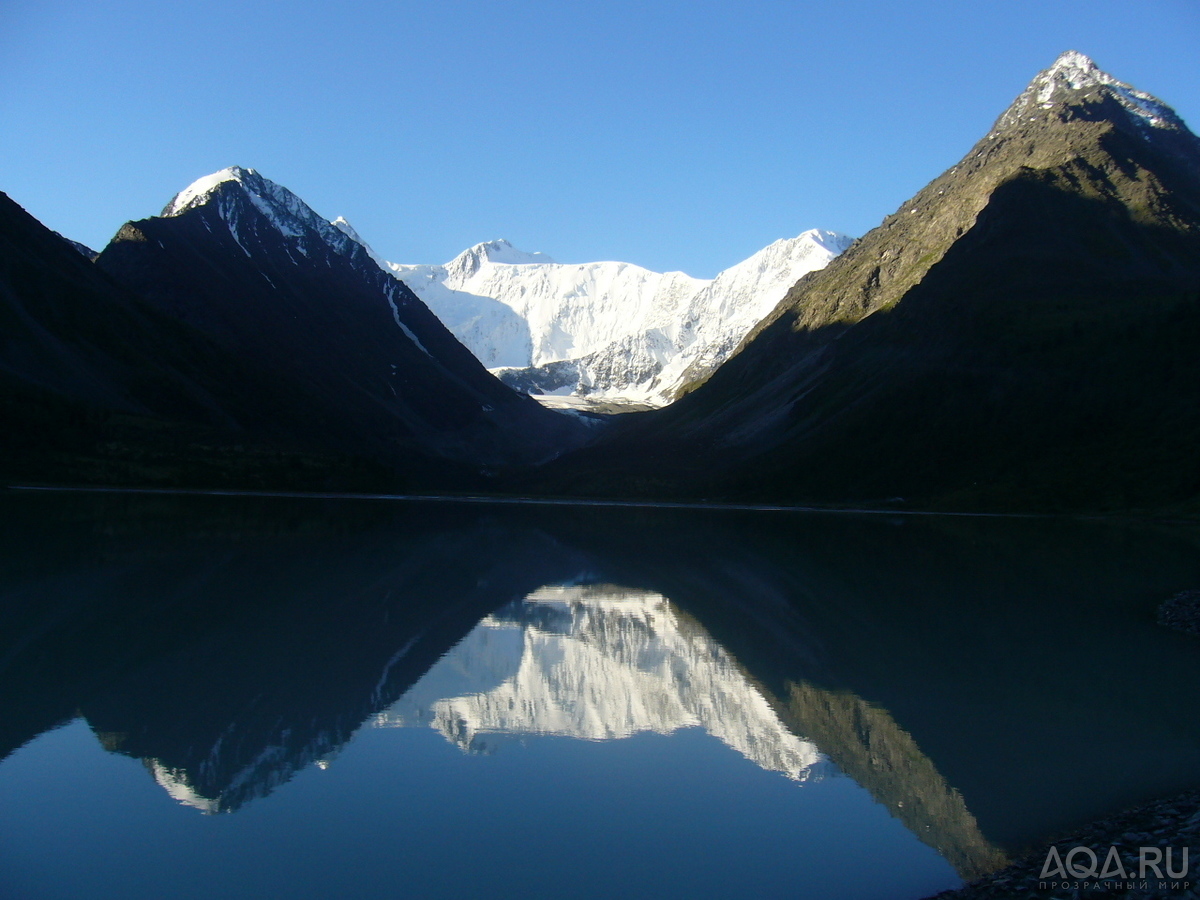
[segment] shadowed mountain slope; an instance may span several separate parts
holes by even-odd
[[[283,448],[256,442],[247,431],[268,411],[275,415],[302,414],[287,391],[252,361],[230,354],[192,328],[158,312],[95,267],[76,247],[40,224],[7,196],[0,195],[0,408],[5,435],[0,452],[4,476],[13,479],[96,483],[157,481],[179,476],[196,482],[247,483],[217,458],[223,447],[244,457],[236,466],[241,472],[273,464],[266,459]]]
[[[186,323],[238,357],[251,359],[284,379],[308,415],[282,424],[291,434],[345,450],[365,451],[391,462],[416,454],[447,458],[476,467],[540,461],[571,442],[577,424],[502,386],[404,285],[380,270],[363,246],[312,211],[298,197],[250,170],[231,168],[200,180],[173,199],[162,216],[126,224],[96,261],[99,267],[165,313]]]
[[[775,501],[902,502],[957,508],[1109,509],[1191,502],[1200,492],[1200,361],[1193,350],[1200,339],[1200,142],[1165,104],[1108,76],[1078,53],[1067,53],[1034,81],[971,152],[823,270],[803,277],[728,363],[662,414],[631,416],[607,443],[562,465],[556,477],[585,491],[707,496]]]
[[[246,170],[226,170],[177,196],[165,217],[127,224],[95,263],[78,247],[47,229],[7,197],[0,197],[0,410],[7,438],[0,450],[0,471],[9,482],[297,489],[417,490],[486,487],[489,468],[536,462],[579,442],[583,427],[577,419],[546,410],[495,380],[398,281],[380,271],[361,246],[311,211],[297,197]]]

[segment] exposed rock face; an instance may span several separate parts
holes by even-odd
[[[633,470],[643,491],[880,503],[897,497],[945,506],[1008,508],[1109,508],[1187,500],[1200,494],[1200,476],[1193,462],[1200,448],[1200,399],[1194,348],[1200,332],[1200,142],[1164,104],[1108,76],[1079,54],[1069,52],[1036,78],[970,153],[823,270],[803,277],[728,363],[672,407],[625,430],[628,441],[585,457],[601,474],[594,481],[611,490],[614,469]]]

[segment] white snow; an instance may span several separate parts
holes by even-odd
[[[715,366],[736,347],[746,333],[776,306],[788,289],[805,273],[823,267],[851,242],[849,237],[818,229],[775,243],[709,281],[677,272],[658,273],[621,261],[560,265],[545,254],[524,252],[503,238],[471,247],[444,265],[404,265],[389,263],[379,257],[345,219],[325,220],[293,193],[247,168],[233,166],[199,179],[174,197],[162,214],[171,217],[211,202],[244,252],[250,255],[243,197],[286,239],[286,248],[306,257],[321,244],[341,255],[366,254],[384,271],[403,281],[486,366],[496,371],[567,363],[561,385],[549,390],[607,400],[661,405],[667,401],[691,365]],[[424,353],[432,355],[400,317],[398,286],[387,298],[396,324]],[[218,190],[232,181],[242,188],[236,192]]]
[[[575,585],[545,586],[512,607],[485,619],[376,721],[376,726],[430,726],[467,752],[492,750],[510,736],[555,735],[591,741],[619,740],[643,731],[669,734],[681,728],[700,727],[764,769],[781,773],[796,781],[817,780],[825,775],[828,763],[815,745],[790,732],[758,689],[748,681],[733,657],[693,622],[684,624],[671,601],[659,594],[615,585]]]
[[[1138,90],[1103,71],[1087,56],[1077,51],[1072,50],[1061,54],[1051,67],[1039,73],[999,120],[990,135],[995,135],[1005,127],[1027,117],[1036,109],[1050,109],[1067,99],[1067,94],[1095,91],[1105,92],[1116,99],[1134,118],[1142,126],[1161,129],[1178,130],[1185,127],[1173,110],[1152,95]]]
[[[493,369],[523,369],[567,360],[576,361],[577,373],[570,386],[558,390],[615,400],[662,403],[690,365],[697,362],[716,363],[734,349],[746,332],[772,310],[801,275],[824,266],[851,242],[848,237],[828,231],[813,230],[773,244],[711,280],[694,278],[680,272],[657,273],[623,261],[560,265],[542,254],[522,252],[504,240],[476,245],[442,266],[389,264],[388,269],[404,281],[485,365]]]
[[[423,352],[432,359],[434,355],[425,347],[414,332],[406,325],[400,319],[397,308],[393,300],[389,296],[388,301],[393,313],[394,320],[405,335]]]
[[[247,170],[234,165],[198,179],[174,197],[160,215],[165,216],[174,216],[188,209],[205,204],[214,189],[219,185],[228,181],[241,181],[246,174],[254,174],[254,169]]]

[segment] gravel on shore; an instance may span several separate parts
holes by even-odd
[[[1200,590],[1193,589],[1181,592],[1159,605],[1157,622],[1167,627],[1187,633],[1200,636]]]
[[[1200,790],[1193,790],[1094,822],[1070,836],[1058,840],[1012,864],[956,890],[938,893],[935,900],[981,900],[987,898],[1146,898],[1169,900],[1200,897]],[[1151,866],[1141,870],[1143,854],[1148,863],[1160,858],[1161,879]],[[1080,850],[1068,859],[1068,854],[1077,847],[1086,847],[1091,853]],[[1115,847],[1120,863],[1110,859],[1110,852]],[[1087,873],[1078,877],[1071,874],[1068,864],[1078,873]],[[1171,850],[1169,871],[1166,853]],[[1127,877],[1118,877],[1122,869]],[[1152,848],[1144,854],[1141,848]]]

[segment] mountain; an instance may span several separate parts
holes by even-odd
[[[278,479],[280,446],[254,440],[248,432],[264,409],[288,409],[289,393],[251,361],[234,356],[196,330],[161,313],[93,265],[82,248],[46,228],[7,196],[0,195],[0,421],[6,436],[0,447],[0,470],[6,480],[66,483],[150,483],[181,479],[185,483],[258,484],[252,473],[271,470]],[[293,455],[291,461],[322,467],[316,455]]]
[[[1104,73],[1082,54],[1068,52],[1037,77],[966,156],[825,268],[801,279],[722,368],[686,386],[687,395],[657,415],[632,417],[593,452],[583,452],[556,474],[596,491],[981,509],[1103,510],[1195,503],[1200,494],[1200,273],[1200,142],[1166,104]]]
[[[158,217],[127,223],[95,260],[98,268],[161,312],[199,332],[231,354],[270,371],[291,393],[291,409],[263,412],[262,428],[269,433],[346,452],[365,454],[406,471],[447,460],[475,469],[538,461],[571,444],[581,425],[513,392],[491,376],[402,283],[382,272],[363,245],[317,214],[295,195],[252,170],[233,167],[200,179],[173,198]]]
[[[470,350],[508,384],[523,391],[538,394],[570,393],[660,405],[671,400],[686,371],[707,372],[716,367],[801,275],[824,266],[850,243],[850,239],[834,232],[810,230],[793,239],[778,241],[711,280],[695,279],[680,272],[658,273],[624,262],[560,264],[540,253],[524,253],[503,240],[476,245],[443,266],[387,264],[387,268],[414,290]]]

